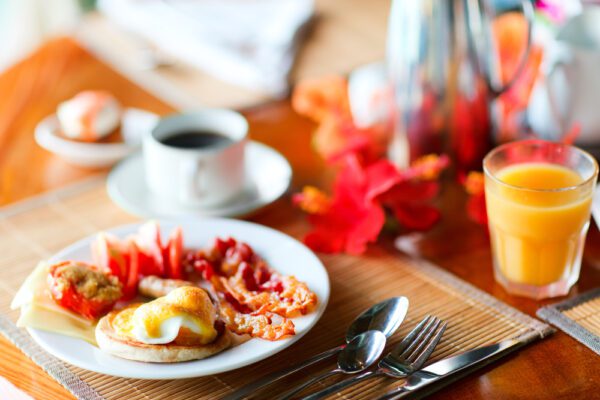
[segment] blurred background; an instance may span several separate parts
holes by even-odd
[[[175,92],[166,90],[183,103],[236,107],[250,105],[287,94],[289,83],[308,76],[318,76],[329,73],[346,73],[356,66],[384,58],[387,15],[391,3],[387,0],[377,0],[366,3],[359,0],[200,0],[0,0],[0,69],[7,68],[53,36],[72,34],[108,62],[151,85],[158,85],[163,91],[171,85]]]
[[[384,61],[393,34],[389,30],[391,0],[385,0],[191,0],[0,0],[0,70],[8,68],[51,38],[62,35],[73,35],[91,51],[133,80],[182,108],[201,106],[247,107],[289,95],[291,87],[300,80],[334,74],[346,75],[370,63]],[[527,50],[527,23],[521,11],[522,0],[491,0],[485,3],[494,11],[493,46],[497,51],[501,81],[508,81],[511,76],[521,75],[512,89],[493,99],[493,117],[497,141],[509,140],[532,132],[541,137],[557,139],[579,126],[586,145],[597,146],[600,142],[600,123],[589,109],[597,92],[583,82],[590,82],[591,66],[583,72],[581,65],[593,65],[600,57],[600,15],[593,1],[567,0],[528,0],[535,10],[531,47]],[[366,114],[377,115],[377,111],[369,110]],[[525,71],[519,71],[524,58]],[[575,57],[579,66],[573,67]]]

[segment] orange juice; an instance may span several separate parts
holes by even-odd
[[[505,167],[495,173],[495,178],[501,182],[491,182],[492,178],[486,175],[486,200],[489,219],[489,225],[496,266],[507,280],[520,284],[539,286],[547,285],[569,276],[572,268],[579,268],[584,239],[589,223],[592,198],[592,192],[574,188],[583,182],[583,178],[575,171],[559,165],[540,162],[528,162]]]

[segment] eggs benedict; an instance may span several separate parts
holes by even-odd
[[[113,355],[132,360],[151,362],[178,362],[205,358],[226,349],[231,343],[231,338],[223,323],[218,318],[218,310],[204,289],[189,286],[175,289],[165,296],[144,304],[133,304],[121,310],[112,312],[100,320],[96,328],[96,340],[101,349]]]

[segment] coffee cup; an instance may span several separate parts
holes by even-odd
[[[244,162],[245,145],[247,141],[248,123],[242,115],[234,111],[223,109],[203,109],[195,112],[172,115],[161,119],[144,139],[143,150],[146,183],[153,195],[175,201],[185,206],[208,207],[227,202],[240,195],[244,188],[245,181]]]

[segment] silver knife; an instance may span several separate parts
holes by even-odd
[[[410,397],[413,398],[421,398],[431,394],[447,385],[488,364],[496,360],[505,354],[525,344],[521,341],[516,339],[511,339],[494,344],[471,350],[436,362],[412,374],[406,379],[405,383],[381,397],[377,400],[392,400]]]

